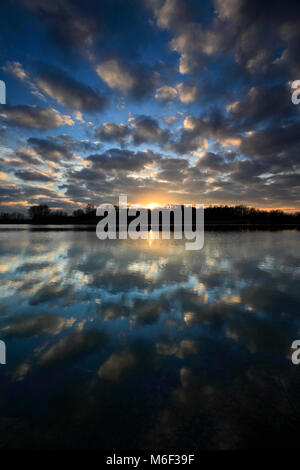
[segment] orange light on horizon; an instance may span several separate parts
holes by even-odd
[[[160,204],[156,203],[150,203],[145,206],[147,209],[151,209],[152,210],[158,207],[160,207]]]
[[[7,201],[3,202],[2,201],[1,205],[6,206],[25,206],[25,207],[29,206],[29,203],[26,201],[9,201],[5,202]]]

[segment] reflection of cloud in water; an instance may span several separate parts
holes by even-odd
[[[82,357],[82,356],[91,352],[104,345],[107,341],[107,336],[97,331],[85,331],[78,333],[74,333],[62,338],[55,344],[42,353],[39,359],[39,363],[43,366],[56,366],[60,367],[65,363],[71,363]]]
[[[22,315],[11,319],[4,327],[0,328],[1,333],[7,336],[13,336],[28,337],[36,335],[55,335],[60,333],[63,328],[72,326],[75,321],[75,318],[64,318],[56,314],[42,313],[38,315]]]
[[[176,355],[178,358],[183,359],[198,352],[198,346],[196,341],[191,339],[183,339],[178,344],[170,342],[166,343],[157,343],[157,349],[160,354],[165,355]]]
[[[64,301],[71,301],[71,295],[73,291],[72,286],[69,285],[63,286],[58,283],[52,283],[44,286],[40,289],[31,297],[30,302],[31,305],[36,305],[54,300],[58,298],[64,298]]]
[[[129,351],[123,351],[118,354],[112,354],[107,360],[100,368],[98,372],[99,377],[107,380],[118,381],[122,375],[129,369],[133,369],[136,364],[135,356]]]
[[[196,449],[207,448],[264,447],[258,440],[259,435],[269,444],[273,438],[274,446],[293,441],[293,425],[300,423],[297,393],[300,387],[297,370],[289,361],[290,345],[300,331],[299,313],[300,309],[299,286],[300,275],[299,232],[208,232],[204,248],[198,252],[185,252],[184,241],[153,240],[150,247],[147,240],[100,242],[93,232],[25,232],[11,232],[8,239],[0,230],[0,251],[3,256],[0,272],[1,313],[0,334],[4,337],[11,355],[6,368],[6,378],[0,377],[1,392],[0,416],[19,413],[30,430],[26,437],[15,437],[12,446],[32,441],[52,447],[66,442],[70,447],[96,447],[102,443],[103,447],[177,448]],[[21,401],[24,412],[9,401],[12,393],[16,403]],[[36,408],[39,414],[39,422],[32,420]]]

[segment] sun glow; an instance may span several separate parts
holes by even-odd
[[[159,205],[158,203],[150,203],[146,205],[147,210],[148,209],[152,209],[151,210],[160,206]]]

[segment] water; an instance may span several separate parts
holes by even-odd
[[[291,343],[300,337],[300,276],[299,231],[206,232],[204,248],[200,251],[185,251],[183,241],[138,240],[100,242],[93,231],[33,230],[21,226],[17,229],[3,226],[0,231],[1,264],[0,269],[0,339],[6,342],[8,364],[0,366],[0,448],[188,449],[281,448],[296,447],[300,417],[300,368],[291,363]]]

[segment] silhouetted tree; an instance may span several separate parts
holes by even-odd
[[[84,211],[81,209],[76,209],[78,210],[74,210],[73,213],[73,217],[78,218],[83,217],[84,215]]]
[[[51,217],[56,218],[64,218],[68,217],[68,215],[66,211],[58,210],[54,211],[51,212]]]
[[[31,206],[28,210],[29,215],[31,219],[35,220],[37,219],[49,217],[51,211],[50,210],[48,206],[49,205],[44,204],[46,205],[40,204],[42,205]]]
[[[95,217],[96,215],[96,208],[93,204],[89,204],[86,206],[85,213],[88,217]]]

